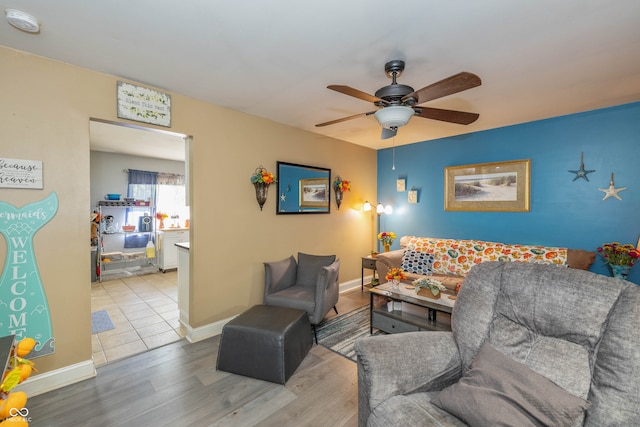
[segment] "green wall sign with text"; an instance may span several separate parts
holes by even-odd
[[[33,238],[36,232],[52,219],[58,208],[58,196],[54,192],[44,199],[18,208],[0,200],[0,233],[4,236],[7,246],[7,254],[0,282],[0,336],[15,335],[17,341],[27,336],[35,339],[37,343],[34,349],[30,354],[30,358],[42,356],[54,353],[54,340],[52,330],[50,312],[35,257]]]

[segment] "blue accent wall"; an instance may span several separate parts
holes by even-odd
[[[378,202],[394,206],[393,214],[381,216],[381,231],[393,231],[399,236],[410,235],[558,246],[595,251],[602,243],[616,241],[636,245],[640,234],[640,102],[453,137],[395,147],[395,160],[391,149],[378,150]],[[531,185],[530,212],[461,212],[444,210],[444,168],[448,166],[516,160],[531,159]],[[612,197],[602,201],[605,194],[597,188],[608,188],[611,172],[615,172],[615,188],[628,187],[619,193],[622,201]],[[597,171],[588,175],[589,182],[567,171],[580,169],[580,152],[584,152],[585,169]],[[599,255],[590,270],[602,274],[610,274]],[[633,267],[629,280],[640,285],[640,263]],[[408,204],[407,190],[418,190],[418,204]],[[405,177],[407,192],[396,192],[396,181]],[[391,248],[399,249],[398,239]]]

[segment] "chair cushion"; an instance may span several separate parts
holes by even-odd
[[[545,377],[535,372],[525,365],[512,359],[485,343],[479,351],[466,374],[455,384],[446,388],[433,398],[432,403],[472,425],[490,425],[535,426],[541,425],[568,426],[581,425],[584,417],[585,410],[590,407],[590,403],[568,392]]]
[[[315,310],[315,295],[314,288],[301,286],[292,286],[266,296],[265,299],[265,304],[274,306],[294,308],[296,309],[303,310],[311,316]]]
[[[302,253],[298,253],[298,266],[297,271],[296,286],[302,286],[315,287],[318,276],[322,268],[323,267],[331,265],[336,259],[335,255],[320,256],[318,255],[311,255]]]

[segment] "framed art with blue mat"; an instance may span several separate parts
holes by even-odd
[[[92,334],[96,334],[102,332],[110,330],[115,329],[115,326],[106,310],[102,310],[91,313],[92,321],[91,323],[92,327]]]

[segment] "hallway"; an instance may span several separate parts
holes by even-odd
[[[101,282],[92,282],[91,301],[91,312],[106,310],[116,328],[92,335],[92,349],[94,364],[98,366],[161,346],[178,340],[185,336],[185,331],[179,322],[179,312],[177,302],[177,270],[165,273],[137,276]]]

